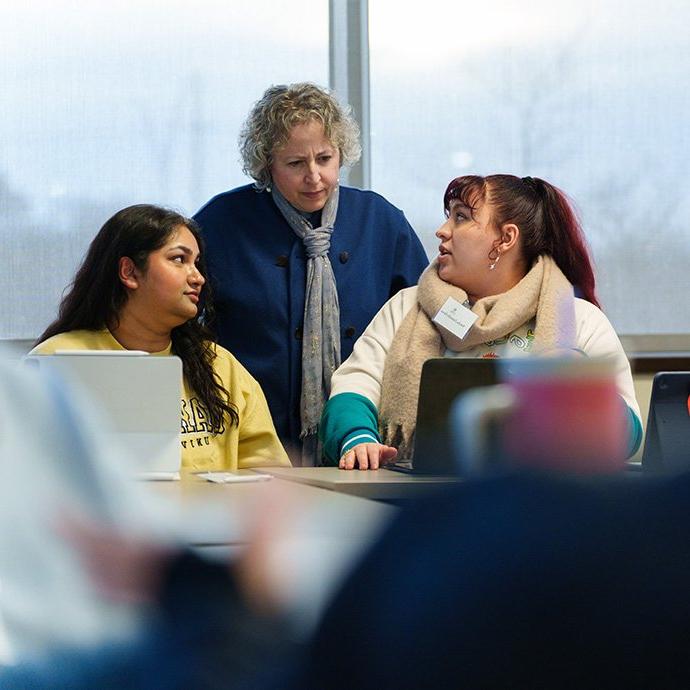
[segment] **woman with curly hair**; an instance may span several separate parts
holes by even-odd
[[[183,364],[183,397],[181,403],[181,444],[182,468],[191,471],[216,471],[258,466],[290,464],[277,435],[260,385],[229,352],[215,343],[207,324],[214,317],[211,296],[206,281],[203,243],[195,222],[173,211],[149,205],[135,205],[119,211],[105,223],[90,245],[88,252],[60,306],[58,317],[39,338],[32,354],[51,354],[59,350],[140,350],[156,355],[177,355]]]
[[[375,193],[339,185],[339,168],[354,164],[360,156],[359,130],[349,111],[327,91],[308,82],[270,87],[253,107],[239,137],[244,169],[255,183],[217,195],[195,215],[207,241],[209,270],[217,298],[219,341],[236,353],[264,388],[280,438],[301,449],[303,464],[317,463],[316,429],[334,370],[351,353],[354,342],[384,302],[401,289],[414,284],[429,261],[420,242],[401,211]]]

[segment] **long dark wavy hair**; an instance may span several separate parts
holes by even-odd
[[[492,222],[499,228],[508,223],[514,223],[520,230],[523,257],[529,269],[540,255],[551,256],[571,284],[580,291],[584,299],[600,308],[595,289],[595,277],[591,258],[583,232],[571,205],[563,192],[549,183],[539,178],[526,177],[520,178],[512,175],[498,174],[484,177],[475,175],[469,175],[456,178],[449,183],[444,195],[444,209],[448,215],[451,201],[457,199],[465,206],[474,211],[479,203],[487,201],[493,206]]]
[[[119,277],[119,259],[128,256],[141,272],[146,272],[149,254],[164,245],[178,227],[184,226],[193,234],[201,250],[197,268],[203,277],[207,277],[204,255],[204,245],[198,225],[192,220],[174,211],[152,205],[140,204],[121,209],[105,223],[91,243],[84,259],[61,302],[56,320],[51,323],[37,340],[36,345],[57,334],[81,329],[94,330],[117,327],[119,316],[128,298],[128,292]],[[229,400],[229,393],[214,372],[213,363],[216,355],[213,346],[215,338],[208,325],[212,322],[214,314],[211,291],[207,282],[203,287],[201,300],[196,316],[171,331],[171,352],[181,358],[185,380],[205,406],[213,429],[219,431],[223,429],[226,414],[232,426],[239,423],[238,412]]]

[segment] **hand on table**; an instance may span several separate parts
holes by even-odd
[[[360,470],[370,469],[374,470],[394,460],[397,455],[397,450],[393,447],[377,443],[362,443],[355,446],[341,457],[339,463],[339,469],[352,470],[357,465]]]

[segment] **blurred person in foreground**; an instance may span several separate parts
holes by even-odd
[[[300,688],[377,690],[383,688],[679,688],[690,686],[690,658],[687,653],[687,634],[690,617],[690,513],[690,474],[665,479],[622,476],[576,478],[526,472],[465,483],[450,491],[430,497],[405,510],[347,580],[323,618],[308,650]]]
[[[242,559],[227,563],[209,563],[185,551],[164,527],[165,521],[141,495],[98,441],[97,425],[54,379],[40,382],[32,372],[7,371],[0,365],[0,485],[4,492],[0,507],[0,612],[33,632],[15,666],[0,668],[2,690],[175,689],[297,688],[301,690],[445,687],[599,687],[678,688],[690,684],[687,629],[690,612],[690,477],[561,477],[529,472],[466,482],[409,505],[347,577],[307,643],[295,642],[280,613],[285,603],[266,573],[265,547],[282,521],[267,518]],[[98,602],[87,585],[85,569],[106,596]],[[66,505],[72,511],[55,532],[55,518]],[[144,610],[150,615],[147,626],[135,625]],[[124,604],[138,605],[138,614]]]
[[[263,625],[263,610],[270,610],[272,597],[264,596],[255,612],[245,602],[253,591],[263,591],[261,581],[248,581],[240,598],[236,581],[246,582],[234,562],[203,561],[184,549],[184,538],[192,518],[191,507],[170,504],[146,483],[133,481],[119,448],[102,442],[103,422],[88,401],[57,377],[42,370],[0,361],[0,584],[0,688],[169,688],[213,687],[195,682],[203,678],[205,647],[213,654],[232,648],[234,678],[246,674],[245,659],[251,664],[251,678],[258,678],[255,649],[281,657],[280,646],[292,643],[278,617],[271,618],[278,630]],[[202,517],[229,520],[232,513],[210,495]],[[262,519],[270,521],[276,511],[262,510]],[[253,574],[251,548],[244,559]]]
[[[350,353],[355,340],[383,304],[399,290],[415,284],[428,261],[421,244],[402,212],[376,193],[340,185],[340,168],[355,164],[360,157],[359,127],[347,108],[325,89],[307,82],[269,87],[251,110],[241,132],[239,141],[244,171],[255,182],[217,195],[194,215],[206,238],[208,269],[216,298],[219,342],[236,354],[263,387],[281,441],[302,451],[302,464],[319,464],[316,431],[333,372]]]
[[[6,645],[0,652],[0,664],[39,656],[56,646],[90,648],[107,643],[123,643],[134,638],[147,611],[132,600],[116,603],[98,596],[77,556],[56,531],[56,526],[67,512],[79,519],[154,545],[149,552],[155,565],[155,553],[175,543],[170,515],[158,500],[128,478],[128,465],[111,444],[103,444],[101,420],[89,403],[72,392],[59,378],[0,360],[0,549],[0,625]],[[148,566],[136,575],[143,580],[154,573]]]
[[[41,660],[0,671],[2,690],[84,690],[88,688],[231,690],[238,688],[319,690],[401,688],[609,687],[680,688],[690,683],[690,659],[687,654],[687,628],[690,617],[690,517],[690,474],[672,478],[568,477],[526,472],[467,482],[408,505],[356,568],[347,576],[308,643],[295,643],[281,619],[274,591],[262,585],[262,540],[255,541],[244,563],[210,564],[187,553],[90,525],[72,524],[66,534],[98,581],[113,596],[158,602],[154,624],[137,641],[96,648],[71,646]]]
[[[207,286],[203,242],[195,222],[171,210],[144,204],[121,209],[105,223],[92,242],[59,309],[58,317],[39,338],[31,354],[52,354],[58,350],[141,350],[157,356],[177,355],[183,362],[183,387],[181,405],[181,443],[182,469],[192,471],[232,471],[243,468],[272,465],[289,465],[289,460],[277,436],[261,387],[233,355],[215,342],[208,325],[213,319],[212,297]]]
[[[452,179],[442,198],[446,219],[436,233],[440,241],[438,256],[422,275],[417,286],[402,290],[385,304],[356,343],[352,354],[333,375],[330,398],[324,410],[320,429],[327,461],[344,469],[374,469],[394,459],[409,460],[412,454],[420,376],[424,362],[431,357],[518,357],[569,353],[612,359],[627,433],[627,457],[633,454],[641,443],[642,427],[630,367],[617,335],[599,306],[595,290],[595,277],[584,236],[565,194],[540,178],[493,175],[485,177],[471,175]],[[444,311],[451,320],[475,319],[469,330],[452,331],[434,322]]]

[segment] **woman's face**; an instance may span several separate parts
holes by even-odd
[[[321,210],[338,182],[340,162],[339,152],[325,136],[323,125],[315,119],[293,126],[286,144],[273,152],[273,162],[270,169],[273,183],[290,204],[299,210],[306,212],[313,212]]]
[[[162,325],[171,329],[182,324],[196,316],[201,290],[205,280],[197,268],[200,253],[197,241],[191,231],[184,226],[178,226],[163,246],[149,254],[145,271],[135,270],[136,287],[130,290],[129,302],[133,307],[136,302],[139,313]]]
[[[450,211],[448,219],[436,232],[436,236],[441,240],[438,259],[438,273],[442,280],[464,289],[472,301],[494,293],[495,279],[493,272],[489,270],[490,263],[489,254],[499,241],[500,234],[491,222],[491,205],[487,202],[481,202],[473,213],[457,199],[450,202]]]

